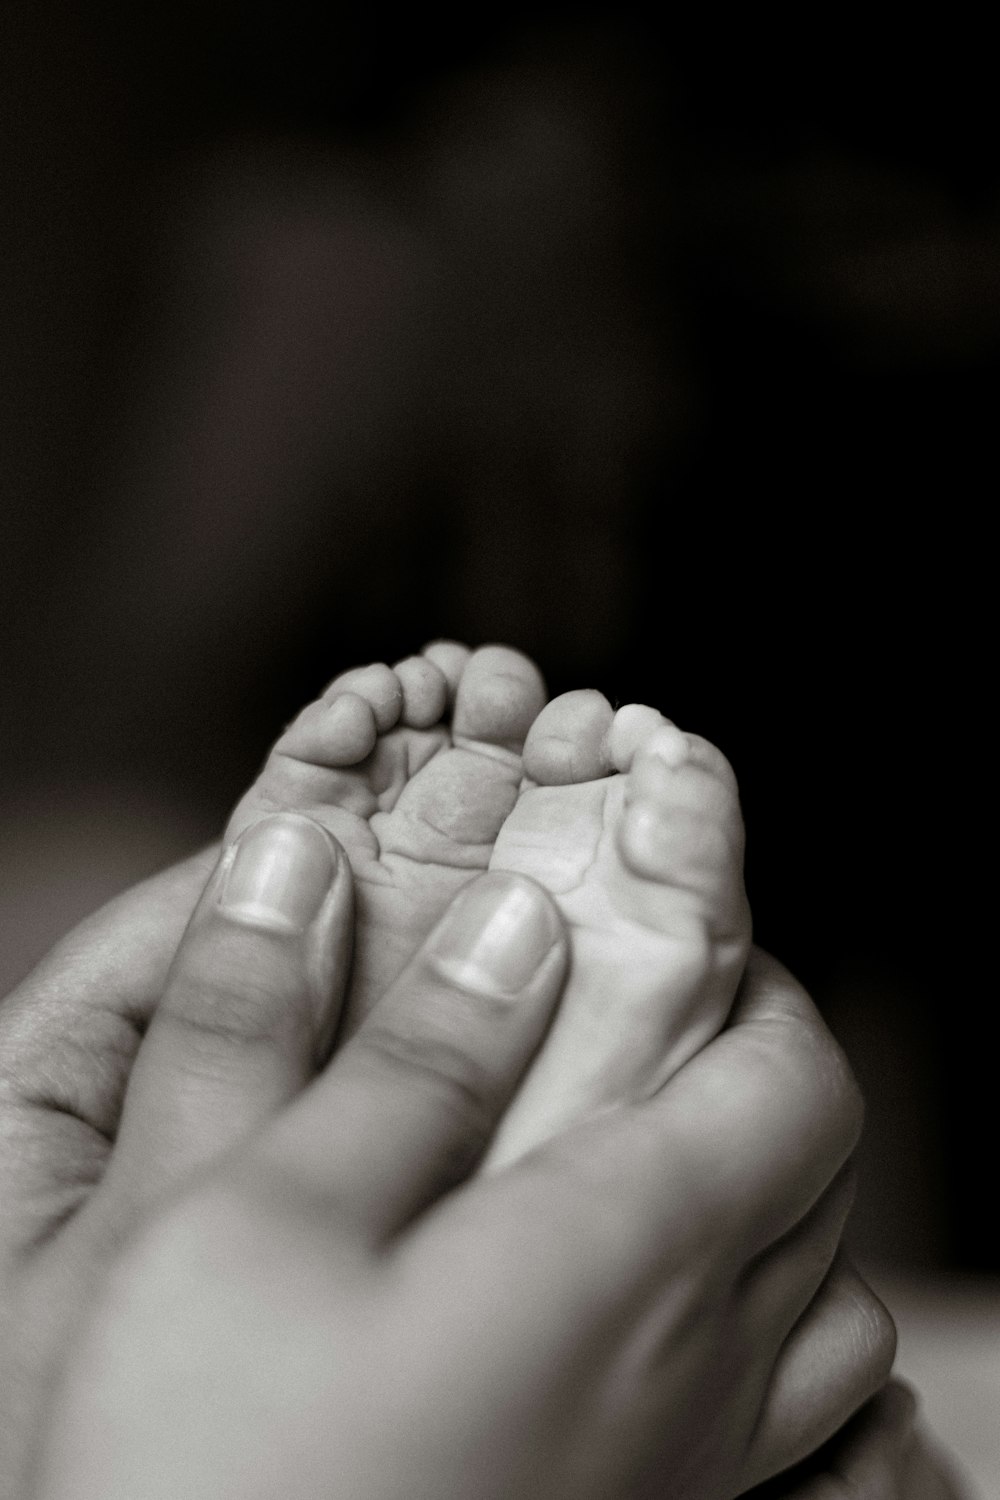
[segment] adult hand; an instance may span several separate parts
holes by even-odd
[[[781,1476],[757,1488],[743,1500],[963,1500],[964,1491],[944,1456],[937,1451],[917,1423],[918,1404],[910,1387],[894,1379],[859,1411],[834,1438],[792,1473]]]
[[[331,1479],[346,1493],[730,1496],[794,1461],[832,1432],[886,1377],[891,1326],[875,1303],[851,1309],[871,1336],[823,1376],[825,1412],[804,1374],[845,1306],[829,1271],[850,1192],[842,1170],[859,1118],[856,1096],[841,1059],[801,991],[778,967],[759,959],[732,1027],[652,1101],[570,1132],[514,1169],[449,1190],[470,1168],[525,1066],[556,1001],[564,939],[557,926],[541,969],[515,1001],[458,963],[446,926],[311,1089],[302,1086],[325,1052],[345,956],[350,904],[313,845],[312,869],[284,874],[325,930],[252,926],[264,881],[245,858],[236,920],[218,901],[226,866],[210,881],[138,1056],[113,1150],[113,1107],[95,1116],[102,1051],[79,1049],[85,1027],[50,1073],[49,1100],[70,1083],[92,1112],[89,1127],[63,1091],[57,1113],[40,1105],[37,1035],[24,999],[9,1010],[23,1066],[35,1039],[34,1110],[18,1117],[21,1144],[7,1130],[3,1303],[11,1319],[7,1350],[32,1351],[7,1431],[50,1436],[48,1390],[83,1312],[88,1328],[49,1451],[48,1494],[328,1494]],[[122,982],[78,940],[48,967],[49,1015],[81,1015],[68,1001],[75,969]],[[54,1192],[58,1121],[68,1144],[90,1131],[90,1178]],[[519,963],[553,915],[537,888],[520,883]]]

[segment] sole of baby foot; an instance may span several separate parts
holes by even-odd
[[[302,711],[276,743],[258,779],[238,804],[226,833],[229,840],[261,818],[282,810],[305,813],[325,826],[347,851],[355,880],[357,912],[353,976],[344,1018],[344,1034],[352,1032],[405,966],[461,886],[487,867],[498,831],[515,804],[522,777],[521,749],[547,697],[541,673],[525,655],[501,645],[472,650],[456,642],[438,641],[391,667],[380,662],[340,674],[317,700]]]
[[[743,825],[735,776],[722,753],[703,738],[682,732],[651,707],[633,704],[615,711],[600,693],[566,693],[542,710],[523,747],[527,783],[498,837],[490,867],[529,875],[553,893],[572,932],[571,973],[553,1026],[494,1140],[486,1165],[500,1167],[541,1144],[562,1128],[597,1111],[649,1097],[720,1030],[733,1003],[749,950],[751,921],[743,883]]]

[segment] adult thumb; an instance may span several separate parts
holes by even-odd
[[[541,1042],[556,1009],[567,966],[568,942],[562,919],[549,893],[525,877],[494,871],[476,879],[460,893],[413,960],[322,1075],[260,1138],[254,1154],[257,1166],[276,1168],[316,1200],[326,1200],[342,1221],[367,1242],[383,1242],[469,1174],[485,1150],[501,1116]]]

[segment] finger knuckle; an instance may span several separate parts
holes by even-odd
[[[219,1049],[273,1042],[278,1031],[286,1029],[295,1019],[297,1008],[289,1003],[287,987],[276,985],[267,973],[242,970],[237,983],[226,977],[210,974],[200,976],[195,980],[182,979],[173,985],[157,1017],[157,1024],[184,1031],[188,1044],[210,1053]]]
[[[889,1378],[896,1355],[897,1339],[896,1325],[887,1308],[870,1288],[859,1280],[852,1288],[850,1294],[851,1337],[856,1352],[859,1371],[866,1376],[869,1390],[873,1391],[881,1388]]]
[[[484,1150],[496,1121],[496,1109],[492,1101],[493,1090],[482,1068],[455,1043],[440,1035],[430,1035],[369,1023],[365,1029],[363,1042],[359,1039],[369,1066],[381,1073],[391,1070],[399,1087],[433,1098],[436,1109],[447,1112],[454,1120],[462,1139],[474,1150]]]

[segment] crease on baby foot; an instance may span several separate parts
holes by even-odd
[[[603,848],[604,839],[611,825],[611,821],[608,809],[611,800],[610,796],[606,795],[601,800],[601,829],[594,841],[589,855],[583,864],[577,867],[578,872],[574,886],[569,890],[582,889],[587,885],[588,877],[596,868],[600,860]]]
[[[376,841],[378,862],[384,864],[394,860],[414,865],[452,869],[486,869],[493,843],[482,838],[462,838],[460,832],[446,829],[425,814],[418,816],[397,809],[393,811],[391,827],[385,831],[392,838],[383,840],[379,825],[382,815],[375,814],[368,826]]]
[[[310,779],[323,780],[324,801],[336,806],[336,791],[331,789],[331,777],[343,778],[340,784],[340,791],[349,786],[352,790],[361,786],[358,774],[370,755],[357,764],[345,767],[322,765],[315,760],[288,750],[283,749],[274,751],[283,760],[302,768],[303,780],[308,772]],[[260,801],[268,800],[282,810],[299,810],[303,799],[301,788],[290,789],[286,797],[279,797],[275,793],[263,790],[268,767],[257,784]]]
[[[313,803],[302,797],[283,799],[257,784],[249,816],[240,815],[243,810],[238,807],[225,841],[231,843],[250,827],[267,817],[291,812],[313,818],[338,839],[348,851],[350,857],[367,858],[377,857],[378,842],[371,828],[369,816],[337,804]]]
[[[596,859],[596,854],[581,866],[578,860],[565,857],[560,859],[543,836],[536,839],[511,839],[506,846],[505,853],[519,872],[532,875],[554,895],[560,897],[570,897],[583,887]],[[501,870],[507,867],[502,861],[495,864],[491,863],[490,868]],[[536,858],[539,854],[543,858],[544,872],[539,869]]]
[[[612,798],[606,793],[601,800],[601,829],[593,843],[591,851],[585,862],[576,866],[573,883],[560,889],[557,894],[571,896],[577,891],[586,889],[589,875],[596,869],[601,858],[605,839],[609,834],[613,837],[612,825],[613,819],[609,809]],[[572,925],[585,926],[582,921],[575,923],[570,919]],[[608,792],[614,781],[609,778]],[[539,847],[544,847],[544,841],[539,840]]]
[[[512,769],[519,769],[522,761],[521,753],[496,744],[466,736],[453,734],[452,741],[453,747],[500,763]]]
[[[545,785],[578,785],[581,781],[596,779],[593,774],[593,754],[564,736],[555,733],[537,737],[533,743],[532,752],[536,766],[541,759],[546,765],[547,775]]]
[[[552,806],[552,797],[565,789],[533,785],[526,794],[519,794],[518,802],[500,831],[490,868],[510,868],[531,875],[555,895],[570,897],[584,884],[600,857],[600,847],[604,832],[604,808],[608,800],[607,790],[613,783],[592,783],[592,790],[600,789],[601,812],[593,803],[585,815],[590,835],[585,851],[581,846],[581,825],[579,816],[573,821],[574,837],[569,840],[553,836],[551,816],[540,809]]]

